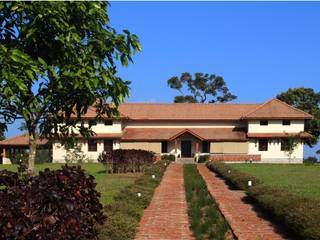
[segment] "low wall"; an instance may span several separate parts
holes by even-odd
[[[261,161],[261,155],[237,154],[211,154],[209,159],[212,161],[216,161],[233,162],[239,162],[252,161],[256,162],[257,161]]]

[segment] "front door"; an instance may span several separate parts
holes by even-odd
[[[181,156],[184,157],[191,157],[191,142],[192,144],[191,140],[182,140],[181,143]]]

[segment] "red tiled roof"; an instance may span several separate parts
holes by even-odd
[[[258,107],[258,104],[212,104],[190,103],[183,103],[161,104],[137,103],[128,103],[119,105],[119,110],[122,114],[130,119],[135,120],[240,120],[242,116]]]
[[[138,121],[143,120],[155,121],[156,120],[172,120],[176,121],[187,120],[230,120],[253,119],[312,119],[311,115],[293,107],[277,99],[273,99],[263,104],[233,104],[225,103],[227,104],[217,103],[215,104],[211,103],[207,104],[197,103],[169,103],[165,104],[157,103],[125,103],[120,105],[118,109],[120,113],[120,118],[129,119]],[[94,119],[96,115],[95,107],[90,107],[87,113],[82,117],[85,119]]]
[[[293,137],[306,138],[312,138],[312,135],[306,132],[302,132],[292,133],[283,132],[281,133],[248,133],[247,136],[249,138],[285,138],[289,136]]]
[[[28,146],[29,144],[29,138],[28,134],[20,134],[22,135],[15,136],[11,138],[6,139],[2,141],[0,141],[0,146]],[[48,139],[39,139],[37,142],[38,145],[45,145],[49,142]]]
[[[150,141],[171,140],[185,133],[188,133],[198,138],[203,140],[222,141],[246,141],[246,133],[240,130],[231,128],[190,128],[186,129],[182,128],[128,128],[124,130],[124,134],[121,138],[122,141],[139,141],[146,140]]]
[[[257,107],[257,108],[243,116],[242,119],[312,119],[312,115],[309,114],[305,112],[283,102],[277,99],[273,99],[269,101]]]

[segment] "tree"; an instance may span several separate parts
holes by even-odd
[[[81,126],[76,125],[82,114],[86,113],[90,106],[94,106],[97,113],[98,119],[108,115],[117,116],[117,107],[129,93],[129,82],[117,77],[118,60],[123,67],[128,65],[136,51],[141,51],[141,47],[137,36],[125,30],[120,34],[110,26],[107,11],[109,3],[103,2],[0,2],[0,93],[0,122],[5,125],[19,118],[24,119],[29,135],[29,156],[28,165],[29,171],[33,173],[37,139],[42,135],[51,136],[64,136],[73,135],[78,131],[85,136],[89,136],[93,132],[81,122]],[[106,105],[107,100],[110,104]]]
[[[288,91],[280,93],[276,97],[280,100],[286,102],[286,103],[304,111],[314,116],[312,120],[307,121],[305,127],[305,131],[312,134],[313,138],[306,140],[306,143],[311,147],[317,144],[320,134],[320,93],[315,91],[311,88],[289,88]]]
[[[190,73],[185,72],[181,74],[180,79],[176,76],[171,77],[167,82],[170,88],[178,90],[182,94],[175,97],[174,101],[175,103],[182,102],[196,103],[197,102],[203,103],[207,102],[211,103],[220,102],[225,102],[232,101],[238,97],[232,94],[231,94],[223,78],[224,77],[213,75],[214,74],[195,73],[195,77],[193,80]],[[189,95],[185,95],[182,90],[185,85],[190,93]]]

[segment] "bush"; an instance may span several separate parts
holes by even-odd
[[[283,223],[298,239],[313,240],[320,239],[319,223],[320,221],[320,201],[301,197],[290,193],[282,189],[277,188],[263,185],[258,185],[248,190],[248,195],[254,199],[266,212],[271,214]]]
[[[200,155],[198,159],[198,163],[204,163],[208,161],[209,159],[209,155]]]
[[[222,162],[211,161],[206,163],[206,165],[210,170],[215,172],[224,179],[235,188],[244,190],[248,189],[248,181],[251,181],[253,186],[260,184],[261,182],[260,180],[254,177],[249,174],[236,170],[226,164]]]
[[[75,148],[68,149],[66,152],[65,161],[68,164],[79,164],[89,162],[89,159],[87,155],[82,152],[80,144],[73,147]]]
[[[305,159],[304,158],[303,163],[308,164],[314,164],[318,162],[316,161],[318,161],[316,157],[309,157]]]
[[[122,240],[133,239],[144,209],[148,207],[151,201],[155,189],[159,184],[161,180],[169,161],[162,160],[155,163],[145,171],[144,175],[140,177],[131,185],[120,191],[120,193],[115,197],[115,201],[109,205],[105,206],[104,211],[108,220],[100,229],[100,233],[99,238],[103,240]],[[153,174],[156,178],[151,178]],[[139,198],[138,194],[139,192],[141,195]]]
[[[127,149],[118,149],[116,150],[104,152],[99,156],[98,161],[105,165],[106,167],[111,166],[111,171],[114,173],[138,172],[141,172],[147,165],[151,165],[155,160],[154,153],[150,151],[130,149],[126,150]]]
[[[0,239],[37,239],[41,240],[50,239],[97,239],[98,234],[95,225],[103,223],[105,218],[102,211],[102,206],[99,202],[100,195],[95,189],[96,184],[92,176],[87,176],[83,170],[79,167],[75,167],[63,166],[62,169],[53,171],[46,169],[37,176],[30,176],[7,171],[6,170],[0,171]]]
[[[161,158],[162,160],[166,160],[169,161],[174,162],[176,159],[175,155],[171,154],[165,154],[167,155],[162,155]]]

